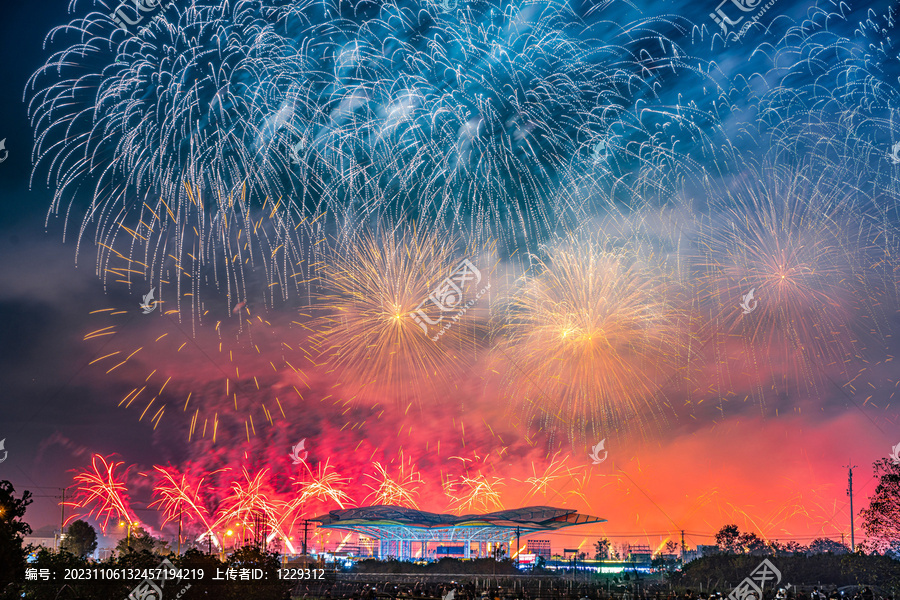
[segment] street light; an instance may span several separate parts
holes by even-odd
[[[138,522],[130,522],[119,521],[119,527],[123,527],[127,526],[126,545],[127,549],[131,549],[130,543],[132,527],[137,527],[141,524]]]

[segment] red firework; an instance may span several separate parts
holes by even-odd
[[[77,483],[74,502],[68,504],[78,509],[89,508],[87,516],[93,517],[102,523],[101,528],[105,534],[110,519],[119,520],[124,520],[132,524],[137,522],[129,507],[125,479],[127,475],[127,467],[120,477],[115,471],[125,462],[112,462],[100,455],[93,454],[91,468],[76,474],[73,480]],[[73,515],[69,520],[73,519],[78,515]]]

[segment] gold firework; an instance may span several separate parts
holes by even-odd
[[[479,474],[474,477],[464,475],[457,481],[451,480],[445,483],[444,488],[445,494],[451,498],[453,509],[461,513],[468,511],[476,511],[480,512],[500,510],[503,506],[499,488],[505,485],[504,478]]]
[[[327,462],[323,465],[319,464],[315,473],[310,472],[310,479],[306,481],[300,481],[293,484],[300,487],[301,492],[296,502],[301,506],[307,502],[313,500],[325,503],[333,502],[342,509],[353,502],[351,498],[343,489],[350,481],[336,472],[331,470]]]
[[[419,474],[411,464],[407,474],[401,461],[398,476],[395,478],[391,476],[385,467],[378,462],[372,464],[377,471],[376,475],[365,475],[373,480],[373,484],[365,484],[374,491],[365,501],[370,504],[382,505],[405,506],[411,508],[417,508],[415,501],[418,487],[424,483]]]
[[[318,320],[317,344],[322,355],[337,370],[344,385],[354,387],[355,396],[380,400],[387,396],[405,405],[417,402],[423,395],[445,389],[452,375],[458,372],[465,352],[473,350],[479,337],[479,311],[487,307],[488,278],[490,270],[481,258],[457,252],[458,245],[452,237],[435,229],[419,228],[397,228],[376,235],[363,234],[343,247],[338,247],[322,266],[320,279],[324,290],[319,301],[324,313]]]
[[[304,368],[314,361],[295,336],[287,344],[280,333],[285,326],[293,333],[295,323],[285,324],[283,318],[271,322],[245,306],[236,312],[219,314],[223,319],[208,327],[198,326],[192,334],[181,322],[190,318],[174,309],[159,312],[159,316],[145,316],[134,306],[128,310],[102,309],[91,312],[100,322],[95,329],[84,336],[96,357],[89,363],[104,370],[105,374],[131,383],[130,391],[120,399],[119,406],[133,411],[156,429],[167,414],[171,426],[183,429],[189,439],[218,439],[221,432],[232,434],[238,431],[249,440],[257,431],[283,418],[296,398],[303,399],[301,391],[308,377]],[[285,376],[299,384],[290,386],[290,394],[270,393]],[[202,315],[209,318],[211,310]]]
[[[657,396],[662,379],[671,374],[682,351],[680,336],[681,313],[674,305],[676,290],[660,268],[636,249],[601,242],[572,240],[550,249],[545,260],[538,262],[538,275],[525,279],[511,300],[498,349],[501,360],[506,360],[507,390],[546,429],[566,428],[573,439],[589,430],[596,435],[603,428],[621,428],[627,421],[642,428],[647,416],[659,416]]]

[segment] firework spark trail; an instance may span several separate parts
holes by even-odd
[[[336,471],[331,469],[327,461],[324,465],[319,462],[315,474],[310,470],[310,479],[297,481],[293,485],[300,487],[301,492],[296,501],[297,506],[303,507],[308,501],[313,500],[325,503],[332,502],[342,509],[353,502],[350,496],[341,488],[346,486],[350,482]]]
[[[313,326],[319,331],[316,337],[321,356],[337,369],[345,386],[358,381],[359,397],[380,399],[387,395],[403,405],[420,402],[423,395],[435,395],[444,390],[459,370],[463,351],[477,344],[480,330],[478,312],[470,310],[441,335],[439,342],[433,340],[437,329],[426,331],[427,323],[448,323],[457,310],[445,316],[435,304],[428,301],[429,296],[457,265],[456,244],[437,229],[420,227],[411,229],[400,226],[379,235],[364,234],[348,246],[337,249],[322,267],[323,292],[318,303],[324,313]],[[475,298],[474,280],[463,289],[463,299]],[[490,277],[492,266],[481,264],[485,276]],[[484,278],[477,286],[485,286],[487,282]]]
[[[184,473],[179,475],[176,471],[155,465],[154,470],[159,473],[159,478],[154,487],[153,493],[159,498],[148,506],[159,505],[163,510],[164,517],[163,526],[167,523],[178,520],[180,526],[185,515],[200,523],[203,527],[204,535],[211,535],[213,542],[217,547],[221,547],[219,540],[215,534],[208,510],[204,507],[200,497],[200,492],[203,487],[203,478],[199,479],[193,487]]]
[[[108,339],[104,344],[104,354],[90,362],[103,368],[106,374],[128,380],[132,373],[138,382],[118,404],[127,409],[135,405],[143,422],[145,416],[156,430],[169,409],[185,415],[189,422],[181,422],[178,428],[185,429],[188,440],[215,437],[221,425],[241,429],[233,432],[250,439],[261,426],[286,419],[285,410],[297,398],[303,398],[301,390],[309,385],[307,368],[314,363],[312,353],[304,348],[305,344],[294,335],[290,344],[284,341],[288,336],[280,333],[283,326],[292,335],[296,325],[302,337],[307,331],[307,325],[296,321],[284,322],[290,317],[276,314],[280,321],[271,322],[243,307],[238,318],[217,321],[214,332],[210,326],[201,327],[192,334],[179,324],[179,313],[168,310],[163,321],[132,328],[134,312],[106,309],[91,311],[104,321],[84,337],[85,341],[118,335],[122,342],[107,349]],[[214,391],[196,382],[197,371],[209,369],[219,380]],[[284,380],[292,381],[285,393],[268,394],[263,391]],[[131,331],[142,337],[149,333],[154,339],[131,341]],[[159,357],[179,357],[175,363],[168,364]]]
[[[764,171],[755,182],[748,178],[732,191],[708,190],[720,208],[701,229],[698,244],[699,288],[712,312],[710,323],[720,325],[719,335],[740,338],[742,359],[759,378],[775,374],[772,383],[783,389],[796,388],[818,394],[828,372],[837,369],[845,380],[853,379],[849,366],[867,355],[867,345],[880,345],[880,333],[888,330],[883,310],[890,284],[883,281],[881,267],[867,263],[880,230],[872,227],[853,203],[853,196],[830,184],[829,176],[809,177],[805,171],[784,168]],[[747,314],[741,314],[740,300],[753,288],[757,302]],[[761,401],[770,382],[758,379],[753,392]],[[716,364],[725,369],[734,358]]]
[[[620,25],[597,15],[586,21],[561,2],[515,2],[445,13],[428,1],[416,6],[389,2],[367,8],[339,1],[336,19],[314,2],[209,4],[169,7],[138,42],[96,12],[50,32],[52,43],[78,37],[70,47],[57,51],[29,80],[29,110],[35,132],[35,179],[45,164],[54,195],[50,213],[58,213],[80,191],[93,190],[77,235],[81,242],[93,226],[100,272],[129,279],[136,272],[155,282],[176,280],[178,306],[189,297],[195,316],[202,314],[200,274],[228,287],[231,306],[247,299],[250,267],[264,267],[271,303],[297,285],[297,264],[310,259],[296,229],[327,214],[318,227],[349,229],[372,216],[405,216],[455,225],[474,240],[502,239],[510,252],[523,242],[533,248],[562,223],[579,223],[590,203],[641,203],[642,190],[670,190],[685,168],[696,170],[693,148],[705,159],[718,152],[721,108],[703,99],[685,103],[661,84],[677,77],[696,79],[713,90],[718,86],[662,30],[689,31],[690,23],[656,18]]]
[[[548,250],[546,259],[540,261],[537,275],[526,279],[514,293],[507,310],[509,319],[501,327],[503,353],[531,377],[507,377],[508,395],[525,399],[527,410],[538,417],[545,428],[565,428],[573,439],[588,430],[593,433],[623,426],[628,419],[636,417],[640,428],[659,411],[653,404],[658,387],[653,374],[663,375],[674,369],[684,342],[679,336],[680,311],[673,303],[670,281],[635,250],[597,242],[579,243],[571,240]]]
[[[110,519],[118,520],[122,519],[130,523],[136,523],[137,519],[132,514],[128,501],[126,479],[128,468],[121,474],[117,474],[116,470],[125,463],[109,461],[101,455],[95,454],[92,458],[91,468],[78,473],[73,478],[76,484],[75,499],[69,505],[77,509],[88,509],[88,515],[102,521],[102,528],[105,533]],[[70,520],[76,518],[74,514]]]
[[[311,234],[316,218],[309,214],[300,214],[280,200],[265,199],[261,207],[253,207],[242,190],[239,197],[219,194],[216,200],[205,199],[200,190],[186,183],[181,194],[186,198],[180,202],[172,199],[144,200],[133,218],[122,208],[109,229],[97,233],[97,273],[108,289],[113,284],[123,284],[131,290],[138,286],[158,289],[159,302],[168,302],[181,319],[189,315],[195,334],[208,312],[205,307],[216,303],[202,301],[211,289],[216,293],[224,292],[227,311],[247,300],[258,300],[270,306],[306,292],[310,274],[309,265],[317,260],[315,238],[321,234]]]
[[[263,469],[251,478],[248,472],[244,469],[244,481],[232,481],[231,492],[224,500],[209,531],[217,531],[231,523],[237,523],[243,525],[242,540],[246,533],[246,526],[251,523],[261,525],[272,530],[266,538],[266,543],[279,536],[293,553],[290,536],[282,527],[285,517],[282,503],[273,498],[274,493],[268,478],[268,469]],[[256,522],[261,516],[262,522]]]
[[[419,473],[410,464],[410,471],[405,473],[402,461],[396,478],[392,477],[385,466],[378,462],[374,462],[373,466],[376,471],[376,475],[366,474],[367,477],[373,480],[374,484],[364,484],[374,492],[365,499],[366,504],[375,505],[382,505],[405,506],[411,508],[417,508],[416,503],[417,488],[424,483]]]

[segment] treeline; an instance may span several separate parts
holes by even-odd
[[[781,572],[782,578],[779,586],[796,585],[826,585],[833,586],[862,585],[877,586],[893,594],[900,594],[900,562],[887,556],[869,555],[857,553],[837,554],[822,554],[768,557],[769,561]],[[670,574],[672,583],[678,586],[697,589],[702,584],[704,591],[711,589],[724,592],[731,589],[749,575],[762,561],[762,557],[749,555],[720,555],[700,558],[685,565],[682,571]]]

